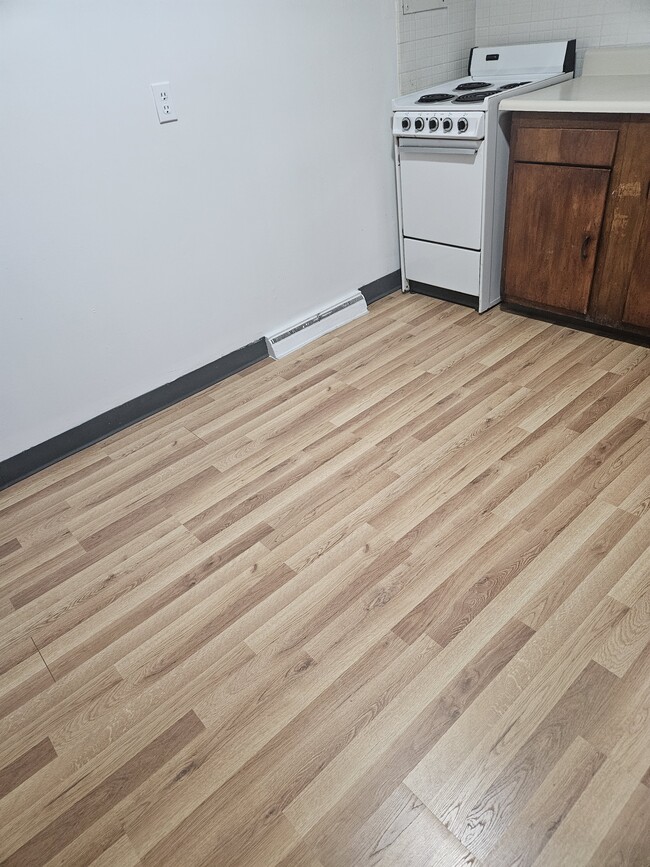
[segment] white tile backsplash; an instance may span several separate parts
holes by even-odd
[[[594,46],[644,44],[650,43],[650,0],[449,0],[447,9],[403,15],[401,0],[396,0],[398,29],[400,93],[404,94],[455,77],[465,75],[469,51],[474,45],[503,44],[577,38],[578,58],[578,72],[581,71],[585,48]]]
[[[430,84],[466,74],[469,53],[475,42],[476,0],[449,0],[447,8],[404,15],[401,0],[396,0],[397,6],[399,71],[400,90],[402,94],[426,87]]]
[[[536,0],[476,0],[476,44],[528,42],[570,38],[577,38],[577,66],[580,73],[586,48],[607,45],[625,45],[650,43],[650,0]]]

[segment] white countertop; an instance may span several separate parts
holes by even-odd
[[[632,48],[606,48],[590,49],[586,52],[584,70],[581,77],[530,93],[506,98],[501,101],[499,107],[503,111],[618,113],[650,114],[650,46],[641,46]]]
[[[585,76],[523,95],[507,98],[501,101],[499,107],[503,111],[622,113],[650,113],[650,75],[619,75],[610,77],[602,76]]]

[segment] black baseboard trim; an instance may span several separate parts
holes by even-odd
[[[401,287],[401,272],[398,270],[376,280],[369,284],[360,288],[361,293],[363,294],[368,305],[395,292]]]
[[[0,462],[0,491],[32,475],[39,471],[177,403],[268,357],[266,341],[262,338],[179,378],[125,403],[23,452]],[[399,270],[373,281],[360,289],[368,305],[396,291],[402,283]]]
[[[556,314],[550,311],[533,310],[527,307],[509,302],[502,302],[500,306],[503,311],[524,317],[537,319],[572,329],[587,332],[600,336],[650,348],[650,336],[638,335],[615,328],[594,323],[562,314]]]
[[[127,402],[17,455],[0,462],[0,490],[5,488],[150,416],[179,402],[268,357],[265,338],[256,341],[181,377]]]
[[[410,291],[417,294],[421,294],[441,300],[447,301],[478,310],[479,301],[477,297],[472,296],[438,287],[412,280],[409,280]]]

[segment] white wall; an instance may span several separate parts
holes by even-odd
[[[394,0],[103,0],[4,0],[0,5],[0,210],[1,368],[0,459],[6,458],[261,337],[398,267],[389,102],[397,90]],[[170,79],[180,122],[158,125],[149,83]]]
[[[650,43],[650,0],[536,0],[476,0],[476,44],[502,44],[577,38],[577,69],[581,72],[584,50],[588,47]]]
[[[475,45],[475,26],[476,0],[448,0],[447,8],[403,15],[402,0],[396,0],[398,9],[399,74],[400,92],[404,94],[426,87],[430,84],[466,75],[468,59],[471,48]]]

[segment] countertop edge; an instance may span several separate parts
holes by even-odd
[[[644,103],[629,101],[606,102],[601,103],[579,100],[540,100],[530,101],[523,97],[502,100],[499,106],[499,111],[546,112],[570,113],[615,114],[650,114],[650,102]]]

